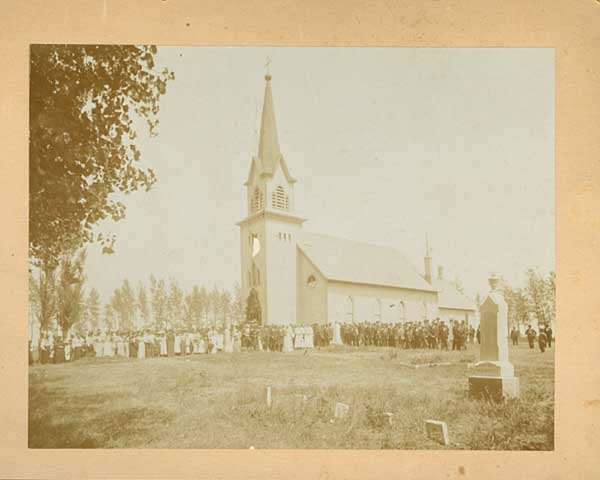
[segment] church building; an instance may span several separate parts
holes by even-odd
[[[476,309],[474,304],[460,293],[451,282],[444,280],[441,267],[437,278],[432,278],[429,247],[425,257],[425,271],[423,275],[396,249],[307,232],[303,227],[305,219],[296,214],[294,191],[297,181],[292,175],[279,145],[271,86],[271,76],[267,74],[257,156],[253,157],[245,186],[247,190],[247,217],[236,224],[240,227],[241,243],[241,282],[242,298],[254,297],[260,306],[260,320],[263,324],[302,325],[331,323],[376,322],[392,323],[433,319],[474,321]]]

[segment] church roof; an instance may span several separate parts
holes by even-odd
[[[426,282],[402,254],[394,248],[375,245],[307,232],[303,232],[298,244],[300,249],[328,280],[385,286],[425,291],[436,291],[433,287]]]
[[[439,308],[463,310],[476,310],[474,302],[458,291],[456,287],[449,281],[440,277],[432,279],[432,285],[438,292],[438,304]]]

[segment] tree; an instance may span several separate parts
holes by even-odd
[[[72,326],[81,320],[84,309],[84,295],[83,286],[85,278],[83,272],[85,257],[85,252],[82,250],[77,253],[63,255],[60,262],[60,272],[56,290],[57,302],[57,317],[58,323],[62,330],[63,337],[67,337],[68,333]]]
[[[141,323],[143,326],[147,326],[150,320],[150,310],[146,288],[142,282],[140,281],[138,285],[137,305],[138,307]]]
[[[200,290],[199,299],[199,309],[203,325],[204,324],[208,323],[208,317],[210,306],[210,296],[205,287],[203,285]]]
[[[211,322],[214,328],[216,327],[221,309],[222,309],[221,300],[221,295],[218,288],[215,284],[213,288],[209,295],[209,301],[211,317]]]
[[[150,279],[151,303],[155,326],[165,326],[167,319],[167,302],[168,298],[167,294],[165,281],[162,279],[158,280],[152,275]]]
[[[56,313],[56,293],[55,289],[56,279],[55,269],[51,268],[45,265],[46,268],[40,268],[37,279],[30,273],[30,302],[40,326],[40,330],[42,334],[46,333]]]
[[[183,322],[186,328],[192,328],[194,323],[194,305],[193,292],[185,294],[184,298],[183,307]]]
[[[517,326],[528,324],[529,312],[527,298],[523,292],[523,290],[519,288],[515,289],[505,284],[503,288],[503,295],[508,307],[508,318],[509,326],[513,325]]]
[[[221,325],[226,325],[231,322],[230,314],[231,310],[231,295],[229,291],[225,290],[220,294],[219,303],[221,318]]]
[[[189,298],[190,320],[192,324],[198,325],[202,322],[204,309],[203,300],[200,288],[196,285],[194,285],[190,294],[189,293]]]
[[[260,324],[262,321],[262,317],[260,303],[257,292],[253,287],[250,291],[246,301],[246,310],[245,308],[247,322],[256,322]]]
[[[100,297],[96,289],[92,288],[89,293],[86,303],[86,317],[89,322],[92,329],[98,329],[100,324]]]
[[[118,320],[116,329],[129,329],[133,328],[133,323],[135,318],[136,306],[136,302],[134,293],[129,282],[126,278],[121,286],[121,287],[115,290],[111,299],[111,306]]]
[[[155,46],[89,45],[32,45],[30,51],[29,234],[29,252],[31,261],[38,266],[45,262],[51,268],[57,264],[61,255],[94,241],[102,242],[104,252],[111,253],[115,237],[94,233],[93,228],[99,221],[109,218],[115,221],[124,218],[125,206],[112,195],[117,192],[129,193],[141,188],[150,189],[156,179],[152,170],[139,168],[140,152],[135,143],[138,133],[136,119],[146,121],[151,136],[156,135],[160,97],[166,92],[167,82],[175,78],[169,70],[155,71],[154,57],[157,51]]]
[[[555,283],[555,271],[550,271],[548,277],[546,281],[546,295],[548,310],[549,321],[556,321],[555,306],[555,294],[556,290]]]
[[[117,328],[114,310],[110,303],[106,303],[104,309],[104,318],[103,325],[104,329],[110,330],[114,330]]]
[[[539,325],[549,323],[554,317],[554,275],[552,271],[549,279],[544,279],[536,269],[530,268],[526,272],[527,280],[526,294],[528,298],[529,310],[535,314]]]
[[[177,326],[181,324],[184,316],[184,293],[175,280],[171,279],[169,287],[169,292],[167,302],[167,317],[171,326]]]
[[[235,284],[233,298],[231,308],[231,314],[233,318],[234,324],[238,324],[242,322],[243,317],[244,313],[244,304],[241,293],[241,289],[239,283]]]

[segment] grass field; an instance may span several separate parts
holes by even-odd
[[[478,349],[472,347],[466,352],[409,351],[382,348],[358,349],[342,347],[287,354],[262,352],[137,360],[117,358],[81,360],[70,364],[34,366],[29,369],[29,447],[34,448],[253,448],[476,449],[521,449],[552,450],[554,442],[554,353],[551,349],[542,354],[522,344],[509,350],[521,387],[520,399],[497,404],[467,399],[468,362],[477,360]],[[425,418],[447,421],[451,445],[445,448],[426,437],[423,426]],[[339,401],[351,405],[347,418],[332,419],[332,406],[310,400],[317,396],[332,402]],[[456,362],[452,365],[414,369],[405,365],[426,362]],[[272,385],[273,405],[269,410],[265,398],[265,385]],[[381,417],[384,412],[394,413],[392,425]],[[295,394],[306,394],[309,400],[305,405]]]

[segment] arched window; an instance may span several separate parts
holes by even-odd
[[[256,186],[254,189],[253,193],[252,204],[252,212],[256,212],[263,208],[262,207],[262,193],[260,187]]]
[[[375,298],[374,309],[374,321],[377,322],[381,322],[381,299],[377,298],[376,300]]]
[[[275,188],[272,194],[272,207],[276,209],[285,210],[289,210],[289,199],[285,192],[284,188],[280,185]]]
[[[354,321],[354,300],[352,296],[347,297],[346,306],[346,322],[351,323],[355,322]]]

